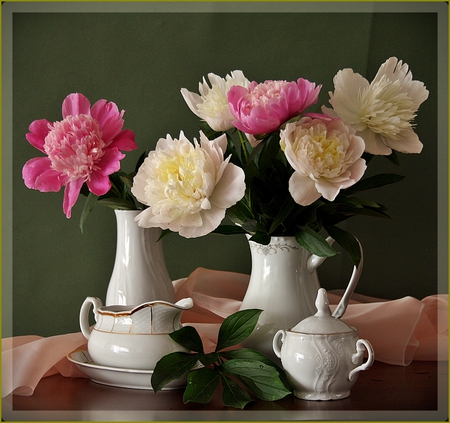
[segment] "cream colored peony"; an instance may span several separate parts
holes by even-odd
[[[225,131],[234,127],[232,123],[235,119],[231,113],[229,108],[227,96],[229,90],[232,86],[237,85],[247,88],[250,83],[241,70],[236,70],[224,78],[219,77],[213,73],[209,73],[208,77],[212,87],[209,87],[204,77],[203,83],[199,83],[199,95],[182,88],[181,93],[188,106],[195,115],[207,122],[212,129],[218,132]]]
[[[365,141],[367,152],[376,155],[389,155],[394,150],[404,153],[420,153],[422,149],[422,144],[413,129],[413,121],[420,104],[428,98],[428,91],[422,82],[413,80],[407,64],[404,64],[395,57],[391,57],[381,66],[374,79],[370,84],[364,77],[350,69],[345,69],[338,72],[334,78],[335,91],[329,93],[330,97],[329,101],[333,109],[322,107],[322,112],[331,116],[338,116],[346,123],[352,126]]]
[[[214,140],[210,140],[200,131],[200,145],[195,138],[193,145],[181,131],[178,139],[168,136],[159,140],[154,151],[151,151],[139,169],[133,181],[132,192],[141,203],[149,206],[135,218],[140,227],[158,227],[176,232],[187,238],[199,237],[208,234],[218,227],[225,216],[226,209],[232,206],[245,195],[245,177],[242,169],[229,162],[231,156],[224,160],[224,154],[227,145],[226,134]]]
[[[360,158],[364,151],[364,143],[363,139],[355,135],[355,131],[338,119],[305,117],[294,123],[288,123],[280,133],[281,137],[280,141],[281,147],[294,171],[289,181],[289,191],[295,201],[304,207],[311,204],[322,196],[327,200],[333,201],[341,189],[348,188],[359,180],[364,174],[366,167],[365,159]]]

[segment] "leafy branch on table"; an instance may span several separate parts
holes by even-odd
[[[213,352],[205,353],[201,339],[196,329],[191,326],[186,326],[170,334],[172,339],[191,352],[177,352],[171,353],[161,358],[156,365],[151,380],[152,387],[155,393],[172,381],[187,376],[187,384],[183,397],[183,403],[195,402],[206,404],[210,402],[215,391],[221,384],[222,390],[222,402],[226,406],[242,409],[253,400],[250,394],[264,401],[276,401],[291,393],[292,389],[282,368],[260,352],[249,348],[231,349],[226,349],[237,345],[247,338],[253,330],[262,311],[255,309],[239,311],[227,317],[223,322],[219,330],[217,346]]]

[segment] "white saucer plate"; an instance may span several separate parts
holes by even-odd
[[[151,384],[152,370],[144,370],[117,368],[95,364],[91,358],[87,349],[72,351],[66,357],[94,382],[105,385],[124,388],[136,389],[153,390]],[[186,386],[186,378],[182,378],[171,382],[164,387],[163,390],[169,390],[180,389]]]

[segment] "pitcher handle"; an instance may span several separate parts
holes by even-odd
[[[374,353],[373,348],[369,341],[364,339],[360,339],[356,342],[356,346],[357,352],[352,355],[352,361],[354,364],[358,362],[366,348],[368,355],[367,362],[363,363],[351,371],[348,376],[348,380],[352,381],[355,375],[359,372],[363,370],[367,370],[373,364],[374,360]]]
[[[282,329],[281,329],[274,335],[273,342],[273,348],[275,355],[279,358],[281,358],[281,346],[283,343],[285,339],[286,335],[286,331]]]
[[[327,257],[323,257],[313,254],[308,258],[307,263],[307,268],[310,273],[312,273],[324,262]],[[329,235],[326,239],[327,243],[331,246],[335,240],[331,237]]]
[[[89,339],[91,332],[89,325],[89,311],[92,304],[93,307],[93,312],[96,323],[98,319],[98,308],[102,307],[102,302],[99,298],[95,297],[87,297],[84,301],[81,307],[79,317],[79,322],[82,333],[86,339]]]
[[[357,238],[355,238],[358,243],[360,250],[361,258],[360,262],[358,266],[354,266],[353,272],[347,287],[341,299],[336,308],[332,314],[333,317],[338,318],[342,317],[345,312],[348,305],[349,301],[360,278],[363,267],[363,250],[361,244]]]

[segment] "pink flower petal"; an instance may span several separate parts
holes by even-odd
[[[93,106],[91,110],[91,115],[99,124],[103,135],[102,136],[103,140],[106,142],[113,140],[119,133],[122,129],[124,122],[122,118],[124,111],[120,113],[119,112],[116,104],[112,102],[108,102],[104,99],[96,102]]]
[[[62,107],[62,115],[64,119],[68,116],[76,116],[82,114],[90,115],[90,103],[88,99],[82,94],[78,93],[73,93],[68,95],[63,102]]]
[[[111,187],[111,183],[108,176],[104,176],[99,172],[93,172],[91,175],[91,179],[87,183],[87,185],[90,191],[94,194],[98,196],[104,195],[105,194],[109,191]]]
[[[135,135],[133,131],[127,129],[122,131],[115,137],[113,141],[110,145],[110,149],[114,147],[122,151],[130,151],[134,150],[138,148],[138,146],[135,141]]]
[[[52,123],[45,119],[39,119],[41,120],[36,120],[31,123],[29,127],[30,132],[26,134],[26,138],[31,145],[42,152],[44,152],[44,146],[45,138],[49,132],[49,125]]]
[[[83,184],[83,179],[77,179],[70,182],[66,185],[64,193],[63,206],[63,210],[67,218],[71,218],[71,210],[77,200],[80,193],[81,188]]]
[[[125,154],[121,153],[117,148],[112,148],[105,150],[105,153],[98,164],[99,168],[100,168],[98,172],[103,176],[107,176],[111,174],[120,170],[120,160],[124,158]]]
[[[311,105],[317,102],[319,92],[322,86],[317,86],[307,80],[300,78],[297,82],[275,81],[269,81],[259,84],[252,82],[247,89],[241,86],[232,86],[227,95],[230,111],[236,120],[233,125],[245,133],[253,135],[269,133],[278,130],[283,123],[298,115]]]
[[[60,178],[60,173],[51,169],[51,161],[46,157],[36,157],[25,163],[22,171],[22,175],[25,185],[30,189],[35,189],[44,192],[58,192],[62,186]]]
[[[62,186],[66,183],[64,182],[66,178],[59,172],[52,169],[44,172],[36,178],[35,186],[36,184],[36,189],[42,192],[58,192]]]

